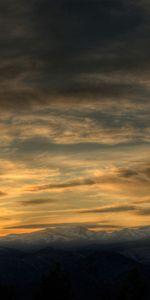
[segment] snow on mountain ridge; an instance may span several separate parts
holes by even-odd
[[[18,234],[5,236],[0,238],[0,246],[23,245],[33,246],[36,245],[42,245],[42,247],[53,244],[57,243],[86,242],[86,243],[91,242],[106,243],[111,242],[130,241],[134,241],[139,239],[150,238],[150,227],[138,228],[131,228],[133,229],[128,228],[117,231],[110,232],[104,231],[95,232],[90,230],[83,226],[70,226],[72,227],[64,226],[59,226],[54,228],[49,228],[35,232],[31,233]]]

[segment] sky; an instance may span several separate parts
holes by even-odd
[[[150,64],[150,0],[23,0],[0,0],[0,166],[0,235],[27,232],[58,225],[82,225],[94,230],[116,230],[129,227],[141,227],[150,225]]]

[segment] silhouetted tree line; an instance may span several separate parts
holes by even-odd
[[[15,300],[16,298],[15,289],[13,287],[4,285],[0,283],[0,300]]]
[[[71,300],[72,298],[72,292],[71,285],[70,281],[69,276],[66,272],[63,271],[59,263],[57,263],[54,269],[48,275],[43,278],[33,298],[35,300],[47,300],[51,299],[56,300],[62,299],[60,300]]]
[[[98,291],[95,291],[95,295],[93,295],[93,300],[107,300],[105,299],[114,300],[150,300],[150,288],[148,283],[138,269],[133,269],[128,273],[126,277],[123,281],[119,287],[114,281],[115,290],[114,288],[114,293],[109,290],[109,286],[105,286],[105,290],[102,283],[100,282]],[[65,300],[70,300],[75,299],[73,294],[71,285],[69,275],[62,270],[60,264],[57,264],[53,271],[46,277],[42,280],[36,293],[33,300],[47,300],[51,299],[56,300],[54,299],[60,300],[58,299]],[[80,291],[77,292],[80,294]],[[80,295],[79,298],[80,300]]]
[[[119,293],[118,300],[149,300],[150,298],[150,291],[149,282],[146,280],[138,269],[134,268],[129,272],[125,281],[123,281],[122,285],[119,291]]]
[[[102,282],[99,282],[99,286],[98,289],[93,296],[93,300],[108,300],[106,299],[113,300],[150,300],[150,285],[149,287],[150,282],[146,281],[141,273],[138,269],[134,269],[129,272],[124,280],[121,280],[121,282],[118,286],[118,283],[114,282],[114,288],[112,291],[110,285],[103,286]],[[59,263],[57,263],[52,271],[48,275],[43,277],[41,281],[35,291],[33,291],[33,295],[32,300],[75,300],[77,297],[73,294],[73,290],[71,284],[69,274],[62,269]],[[14,300],[18,299],[15,294],[15,288],[11,287],[0,284],[0,300]],[[77,291],[79,298],[80,300],[80,291]],[[86,299],[92,298],[87,296]]]

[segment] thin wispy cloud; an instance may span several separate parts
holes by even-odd
[[[124,205],[120,206],[117,206],[107,207],[94,209],[84,210],[79,213],[90,213],[94,214],[105,213],[113,213],[124,212],[135,211],[136,209],[136,207],[127,205],[126,206]]]
[[[26,200],[20,201],[20,204],[24,206],[33,206],[46,204],[55,203],[56,200],[52,199],[29,199],[31,200]]]

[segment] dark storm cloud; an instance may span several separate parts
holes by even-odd
[[[13,107],[26,106],[35,102],[42,103],[52,101],[58,97],[68,97],[72,96],[80,100],[86,96],[98,99],[102,97],[114,99],[125,96],[140,101],[140,95],[143,94],[143,101],[147,99],[148,88],[141,82],[149,72],[150,59],[149,56],[150,37],[149,7],[146,1],[118,0],[104,1],[106,0],[92,1],[85,0],[73,1],[60,0],[56,1],[40,0],[33,0],[29,2],[2,0],[0,6],[0,24],[2,29],[0,33],[1,48],[0,49],[0,102],[1,106]],[[123,71],[126,75],[131,74],[128,83],[124,77],[122,81],[113,82],[107,78],[107,74],[118,74]],[[95,82],[95,79],[90,79],[93,74],[101,75],[102,78]],[[130,81],[131,76],[137,77],[134,82]],[[140,79],[136,75],[140,73]]]

